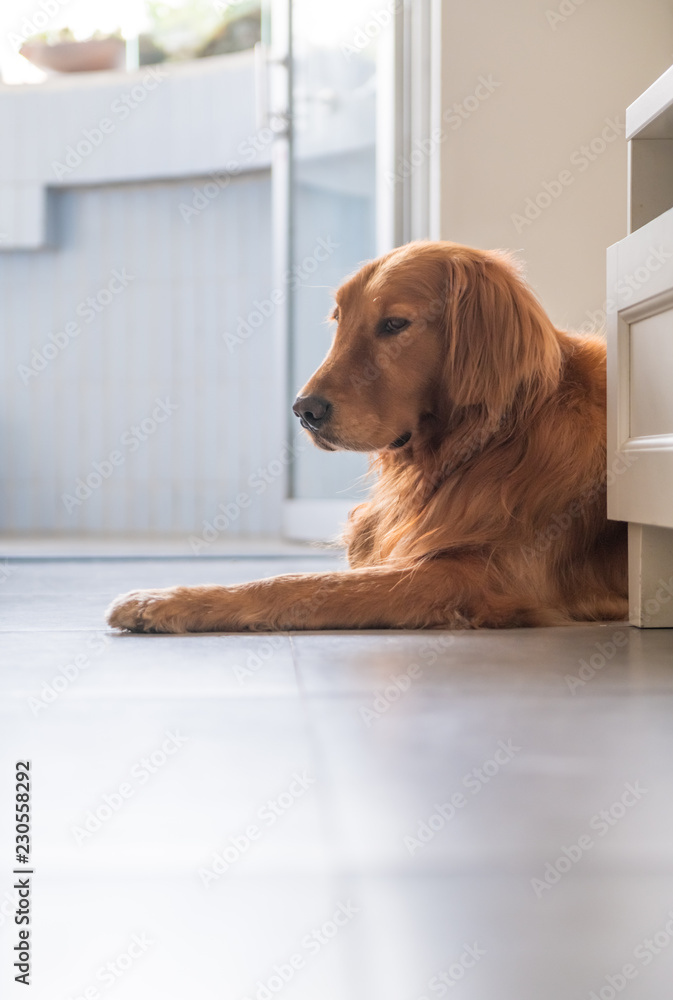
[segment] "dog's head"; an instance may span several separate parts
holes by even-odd
[[[332,318],[338,324],[334,341],[324,362],[302,389],[292,408],[317,445],[328,450],[412,452],[414,445],[444,431],[447,422],[469,406],[483,409],[484,419],[496,420],[514,406],[527,407],[533,398],[550,389],[558,376],[560,347],[554,327],[509,256],[501,251],[482,251],[451,243],[416,242],[408,244],[366,265],[339,288]]]

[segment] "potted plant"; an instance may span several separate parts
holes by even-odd
[[[64,29],[55,35],[49,33],[34,36],[26,41],[20,50],[20,54],[38,68],[60,72],[87,72],[119,69],[125,65],[126,53],[126,43],[120,35],[102,35],[98,33],[86,40],[76,40],[69,29]]]

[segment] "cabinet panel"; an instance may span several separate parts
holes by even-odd
[[[673,210],[669,210],[610,248],[608,254],[608,511],[610,518],[673,529]]]
[[[630,398],[629,403],[630,437],[637,437],[673,434],[673,310],[669,309],[630,324]]]

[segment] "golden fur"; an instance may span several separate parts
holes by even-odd
[[[500,627],[552,625],[584,620],[621,619],[627,614],[626,527],[606,520],[606,350],[601,340],[570,335],[555,328],[508,254],[445,243],[415,242],[368,263],[339,289],[336,298],[337,333],[327,359],[302,390],[297,403],[318,397],[329,402],[329,419],[309,432],[318,447],[373,452],[377,479],[370,499],[351,513],[345,536],[351,569],[340,573],[287,575],[231,587],[211,586],[135,592],[118,598],[107,613],[111,626],[158,632],[347,628]]]

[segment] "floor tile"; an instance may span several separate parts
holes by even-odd
[[[479,690],[501,688],[526,692],[539,689],[578,696],[604,690],[609,684],[621,691],[659,688],[673,690],[673,629],[638,630],[622,623],[582,625],[578,624],[564,628],[463,631],[309,633],[293,636],[292,642],[302,684],[307,693],[365,692],[375,694],[390,685],[421,687],[425,691]]]
[[[617,995],[636,1000],[668,1000],[673,973],[673,949],[671,945],[673,876],[582,878],[567,874],[540,899],[527,880],[494,872],[480,877],[468,875],[439,876],[402,880],[369,880],[359,890],[368,942],[369,995],[377,1000],[429,1000],[434,997],[455,995],[468,1000],[570,1000],[594,1000],[593,992],[607,999]],[[656,955],[643,942],[660,934]],[[633,965],[634,979],[620,978],[624,965]]]
[[[73,699],[106,699],[111,697],[143,699],[195,697],[199,698],[246,697],[299,694],[289,638],[286,634],[189,635],[185,636],[119,634],[105,627],[97,631],[25,632],[0,632],[0,693],[24,703],[28,718],[39,717],[51,706],[63,705]]]
[[[673,696],[651,695],[622,699],[614,695],[582,701],[498,693],[431,696],[416,690],[372,720],[370,714],[376,702],[353,697],[309,699],[308,711],[323,765],[334,794],[333,819],[343,863],[360,871],[424,869],[450,871],[508,868],[530,871],[584,834],[590,834],[597,847],[584,861],[585,867],[616,870],[621,865],[627,870],[659,864],[673,872],[673,805],[669,762],[673,754]],[[611,811],[606,821],[600,817],[601,809]]]
[[[212,1000],[421,1000],[443,995],[484,1000],[612,1000],[669,1000],[673,956],[673,630],[635,630],[621,622],[550,629],[469,632],[403,631],[167,636],[120,635],[106,628],[102,614],[112,597],[131,588],[207,582],[234,583],[283,572],[332,570],[344,564],[338,554],[289,554],[267,558],[257,558],[27,559],[4,562],[0,616],[0,867],[0,983],[9,1000],[24,995],[12,981],[12,776],[16,760],[31,759],[34,862],[33,1000],[98,1000],[113,988],[117,999]]]

